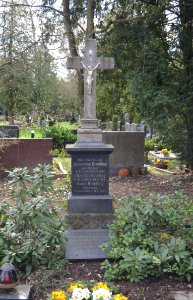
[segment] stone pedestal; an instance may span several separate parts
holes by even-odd
[[[100,246],[108,240],[108,226],[111,222],[113,218],[113,213],[112,198],[109,194],[109,155],[113,150],[113,145],[107,145],[101,142],[84,142],[82,143],[78,142],[73,145],[67,145],[66,149],[70,154],[72,159],[71,176],[71,194],[68,200],[68,211],[69,213],[66,219],[72,230],[69,230],[66,251],[66,259],[72,260],[82,260],[103,259],[107,258],[107,253],[101,250]]]

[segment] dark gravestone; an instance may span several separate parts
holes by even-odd
[[[70,214],[74,214],[74,218],[80,214],[84,215],[81,221],[85,218],[85,223],[87,223],[87,214],[90,214],[89,221],[92,213],[101,215],[106,213],[108,214],[113,213],[112,198],[109,194],[109,156],[113,149],[113,145],[107,145],[102,142],[102,130],[98,128],[98,121],[96,115],[96,70],[105,70],[114,68],[114,59],[107,57],[97,57],[97,49],[96,40],[87,39],[85,45],[84,57],[72,57],[67,59],[67,67],[71,69],[84,69],[84,108],[83,117],[81,120],[81,128],[78,129],[77,136],[77,142],[73,145],[69,145],[65,148],[71,156],[72,160],[72,171],[71,180],[72,184],[71,195],[68,200],[68,210]],[[67,244],[66,258],[71,260],[90,259],[103,259],[108,256],[98,246],[108,240],[108,229],[86,229],[84,230],[72,230],[69,234]]]
[[[99,259],[103,259],[107,258],[107,255],[100,247],[102,244],[108,241],[108,229],[89,229],[87,230],[73,230],[69,231],[68,236],[68,240],[66,252],[66,259],[73,260],[86,260]]]
[[[72,170],[73,168],[72,183],[72,195],[103,195],[108,194],[108,157],[103,154],[95,154],[89,153],[91,154],[82,154],[81,157],[78,154],[73,156]]]
[[[11,125],[7,126],[0,126],[0,138],[19,138],[19,126],[15,125]]]
[[[112,202],[112,198],[109,194],[109,155],[112,151],[113,147],[109,145],[102,144],[98,146],[94,145],[89,147],[86,143],[76,144],[71,146],[67,145],[66,150],[71,154],[72,160],[72,171],[71,178],[72,186],[71,191],[72,193],[68,201],[68,209],[70,213],[113,213]]]
[[[32,287],[28,285],[18,285],[17,287],[9,291],[9,292],[4,290],[0,290],[0,299],[3,300],[31,300],[32,298]]]

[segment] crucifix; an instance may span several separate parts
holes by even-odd
[[[93,120],[97,125],[96,110],[96,70],[114,69],[114,59],[109,57],[97,57],[97,47],[96,40],[92,39],[88,39],[85,43],[85,50],[84,57],[71,57],[67,59],[67,68],[70,69],[78,69],[76,70],[84,69],[84,108],[83,123],[91,123]],[[84,126],[87,127],[89,126]]]

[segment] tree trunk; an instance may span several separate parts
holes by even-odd
[[[69,4],[69,0],[63,0],[63,5],[64,23],[65,27],[69,46],[70,55],[74,57],[74,56],[78,56],[78,54],[77,47],[73,30],[71,25],[70,12]],[[79,101],[80,111],[81,116],[83,112],[84,102],[84,85],[83,74],[83,70],[77,70],[78,86]]]
[[[96,4],[96,0],[88,0],[87,3],[87,20],[86,37],[87,39],[90,38],[94,39],[95,38],[94,23],[94,15]]]
[[[183,74],[184,80],[183,93],[184,99],[186,103],[186,111],[187,143],[187,147],[186,151],[187,159],[190,165],[190,168],[193,169],[193,155],[192,151],[193,143],[193,92],[192,94],[193,86],[193,42],[192,44],[193,38],[193,5],[192,0],[179,0],[180,14],[181,27],[180,44],[180,48],[182,52],[183,60]]]
[[[69,0],[63,0],[63,7],[64,23],[66,31],[70,54],[72,56],[78,56],[77,46],[74,33],[72,28],[72,24],[70,16],[70,13]],[[94,28],[94,13],[96,4],[96,0],[88,0],[87,3],[87,23],[86,34],[86,38],[93,38],[95,37]],[[83,70],[77,70],[78,86],[79,99],[80,107],[80,111],[81,115],[83,114],[84,100],[84,85],[83,74]]]

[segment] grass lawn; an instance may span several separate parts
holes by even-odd
[[[35,138],[42,138],[42,129],[38,127],[34,128],[21,128],[20,131],[20,138],[31,138],[31,131],[34,130],[35,136]]]
[[[77,129],[77,124],[71,124],[68,122],[58,122],[57,124],[61,127],[65,127],[66,128],[67,127],[69,129]]]
[[[8,125],[8,122],[4,120],[0,120],[0,126],[3,126]]]

